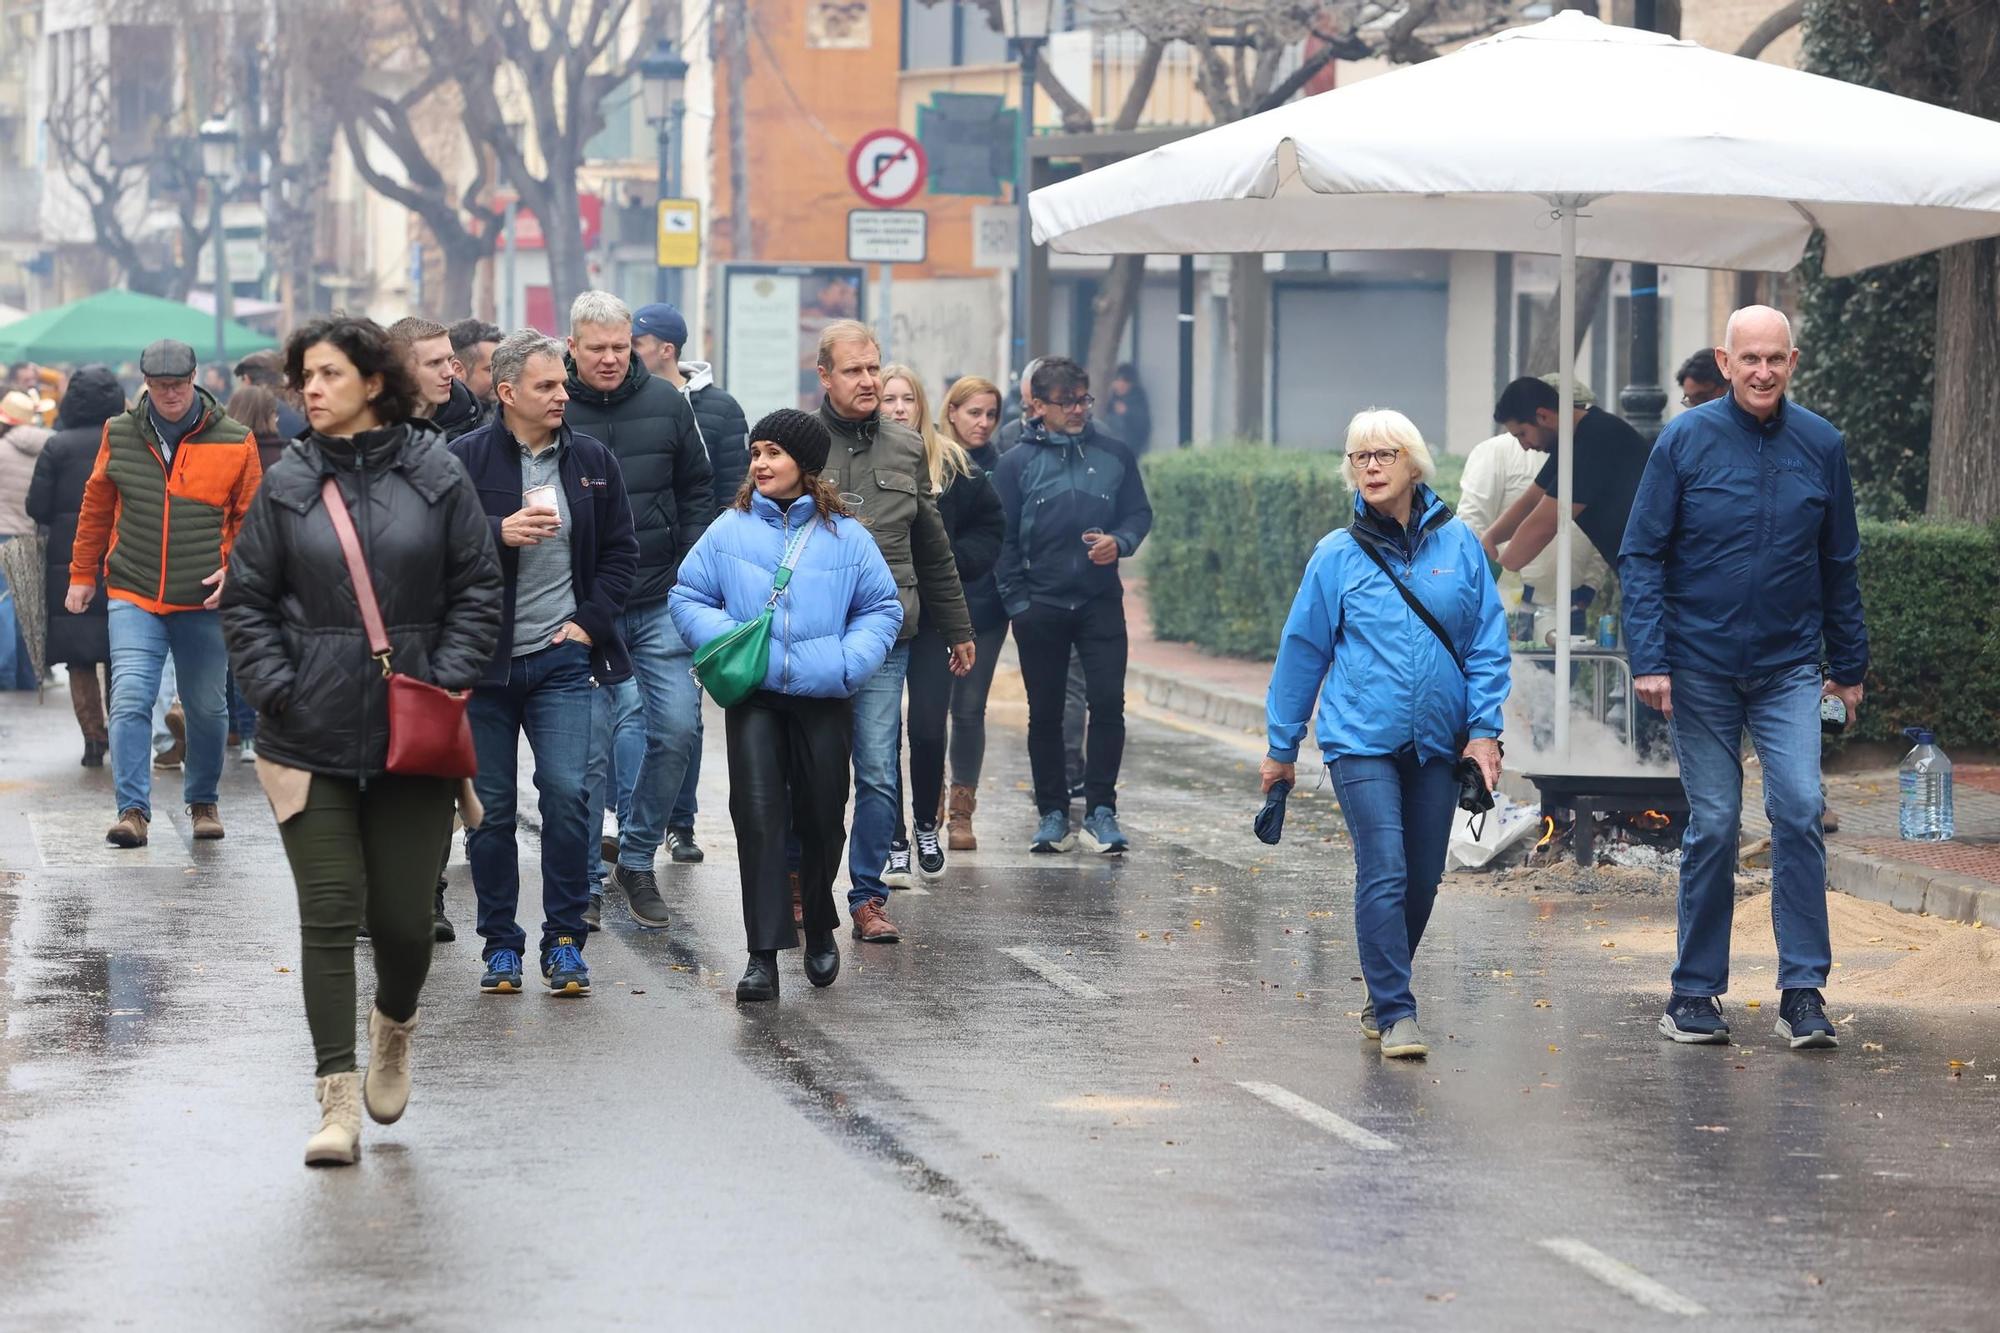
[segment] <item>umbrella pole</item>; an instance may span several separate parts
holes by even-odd
[[[1557,496],[1557,551],[1555,667],[1556,705],[1553,712],[1553,741],[1557,757],[1566,760],[1570,754],[1571,673],[1571,609],[1573,582],[1573,526],[1569,521],[1574,463],[1574,379],[1576,300],[1576,209],[1574,201],[1561,201],[1561,271],[1559,305],[1559,380]]]

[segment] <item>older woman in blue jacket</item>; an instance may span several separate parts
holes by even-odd
[[[799,945],[789,889],[788,830],[799,835],[806,977],[816,988],[832,985],[840,967],[832,889],[840,862],[851,759],[851,696],[881,665],[897,639],[903,617],[893,576],[870,532],[847,514],[836,490],[821,475],[832,444],[826,428],[813,415],[782,408],[761,419],[751,433],[749,473],[731,508],[716,519],[683,561],[668,605],[677,629],[694,650],[758,617],[772,597],[775,572],[789,558],[794,573],[775,603],[768,671],[762,689],[725,713],[732,817],[737,839],[749,962],[736,990],[739,1002],[777,999],[776,953]]]
[[[1503,706],[1511,683],[1503,610],[1478,539],[1427,486],[1436,469],[1418,430],[1398,411],[1358,413],[1347,430],[1345,476],[1356,497],[1353,521],[1319,541],[1287,620],[1267,699],[1268,755],[1262,766],[1263,787],[1294,779],[1298,750],[1316,710],[1320,745],[1354,844],[1356,937],[1367,990],[1361,1027],[1388,1058],[1427,1055],[1411,987],[1412,959],[1434,905],[1458,794],[1457,763],[1462,755],[1476,760],[1490,787],[1499,781]],[[1443,634],[1429,626],[1408,599],[1421,603]]]

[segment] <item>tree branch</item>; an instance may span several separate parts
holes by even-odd
[[[1091,133],[1095,127],[1095,121],[1090,109],[1074,96],[1057,77],[1048,61],[1040,59],[1037,63],[1036,79],[1037,87],[1054,101],[1062,118],[1064,129],[1071,133]],[[1031,108],[1023,114],[1033,115]]]
[[[1735,52],[1736,56],[1756,60],[1775,40],[1801,23],[1806,7],[1806,0],[1793,0],[1770,14],[1752,30]]]

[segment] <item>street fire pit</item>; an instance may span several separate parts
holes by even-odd
[[[1684,826],[1689,808],[1679,777],[1579,774],[1527,774],[1539,791],[1543,813],[1564,812],[1574,817],[1571,841],[1578,866],[1590,867],[1595,861],[1596,814],[1605,813],[1653,841],[1672,842],[1672,832]]]

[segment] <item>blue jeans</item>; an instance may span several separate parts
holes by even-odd
[[[115,598],[107,608],[111,664],[110,742],[118,810],[138,809],[151,820],[152,716],[164,666],[171,653],[185,717],[187,748],[183,770],[183,799],[188,805],[216,803],[227,733],[225,685],[228,659],[216,611],[200,610],[157,614]]]
[[[588,829],[593,847],[601,837],[607,807],[616,810],[621,836],[630,823],[633,786],[644,757],[646,738],[642,697],[636,681],[630,678],[613,686],[599,686],[593,692],[592,741],[586,777],[590,798]],[[605,873],[602,857],[594,853],[589,858],[588,876],[591,892],[601,894]]]
[[[1719,996],[1727,991],[1742,799],[1741,735],[1748,728],[1763,770],[1766,813],[1771,827],[1772,915],[1780,963],[1776,985],[1781,989],[1824,987],[1831,964],[1820,776],[1821,732],[1818,710],[1823,681],[1816,665],[1742,679],[1679,670],[1673,671],[1671,733],[1690,810],[1680,871],[1677,962],[1672,974],[1673,993],[1700,997]]]
[[[584,945],[588,861],[596,859],[596,839],[588,834],[585,772],[591,746],[593,695],[589,650],[579,643],[567,642],[514,658],[507,687],[475,689],[467,709],[478,761],[475,789],[485,812],[481,827],[467,832],[466,847],[478,903],[478,930],[485,942],[483,958],[502,948],[524,950],[526,937],[516,921],[520,882],[517,844],[517,763],[520,735],[525,732],[533,754],[541,820],[541,873],[544,907],[541,946],[545,951],[557,936],[569,935],[580,949]]]
[[[669,824],[670,829],[692,830],[698,811],[698,790],[703,749],[704,726],[699,709],[696,715],[695,735],[684,781],[675,802]]]
[[[1330,765],[1342,813],[1353,843],[1356,864],[1355,929],[1361,966],[1381,1028],[1417,1014],[1411,987],[1412,960],[1429,920],[1445,865],[1447,846],[1459,790],[1452,759],[1434,759],[1421,763],[1408,751],[1392,756],[1341,756]]]
[[[900,790],[900,749],[903,690],[910,650],[907,642],[892,649],[882,666],[862,685],[851,701],[854,792],[852,824],[849,842],[850,908],[887,899],[888,889],[882,878],[894,833]]]
[[[699,689],[691,674],[692,654],[672,622],[665,599],[626,610],[622,629],[643,703],[647,746],[633,782],[629,823],[621,822],[619,865],[628,870],[651,870],[689,764],[700,707]]]
[[[227,714],[229,722],[229,729],[237,735],[240,741],[254,741],[257,719],[255,711],[237,689],[232,672],[226,679]]]
[[[39,683],[25,639],[20,630],[10,583],[0,577],[0,689],[35,690]],[[0,545],[10,541],[13,537],[0,537]]]

